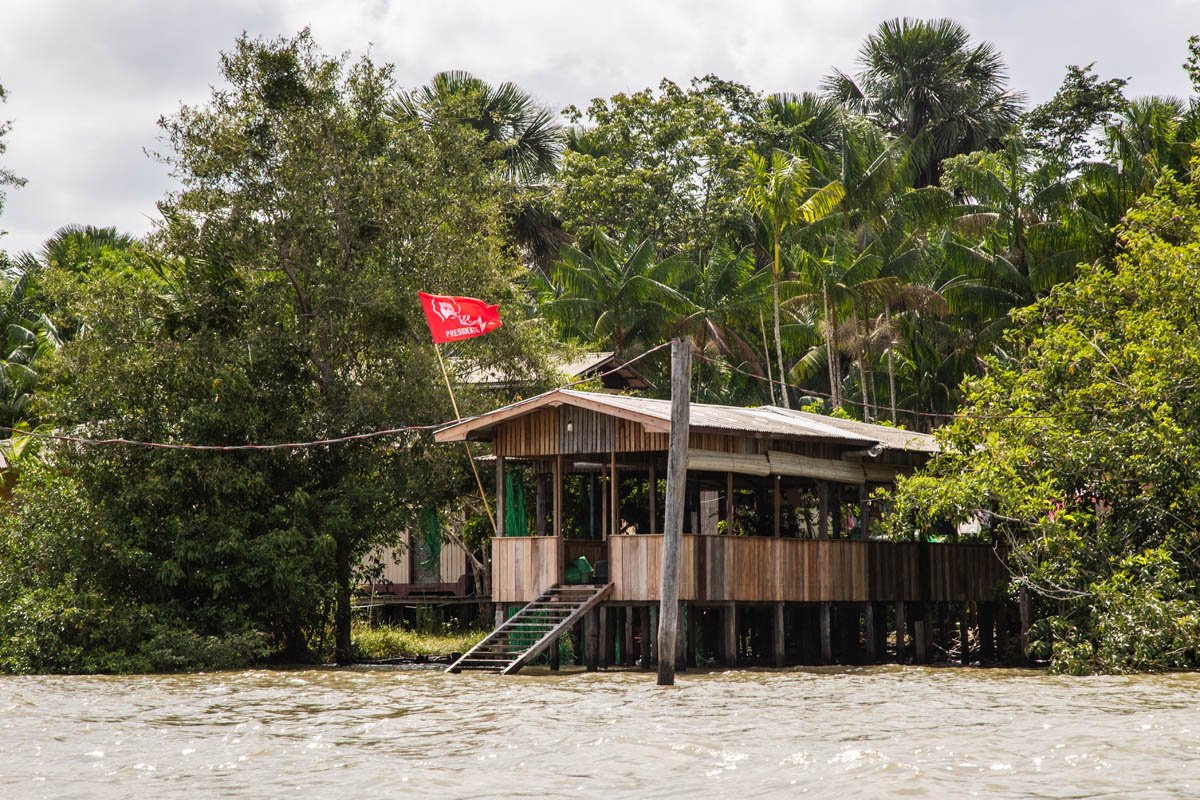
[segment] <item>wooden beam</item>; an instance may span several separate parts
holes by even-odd
[[[506,528],[505,487],[504,483],[505,475],[505,460],[503,456],[498,456],[495,460],[496,504],[496,536],[501,537],[506,536]]]
[[[657,499],[658,501],[656,465],[652,454],[649,468],[648,489],[649,500],[650,530],[650,534],[656,534],[658,529],[657,518]]]
[[[771,474],[771,468],[766,455],[740,454],[705,450],[692,448],[687,450],[687,468],[694,471],[727,472],[765,476]]]
[[[735,506],[734,505],[734,473],[731,471],[726,473],[726,535],[734,535]]]
[[[829,522],[829,484],[825,481],[818,481],[817,486],[818,504],[819,508],[818,513],[818,539],[827,539],[830,537]]]
[[[598,671],[599,661],[599,608],[593,608],[584,616],[584,659],[586,671],[593,672]]]
[[[723,654],[726,666],[737,667],[738,656],[737,637],[738,632],[737,621],[737,608],[736,603],[729,603],[723,610],[723,634],[722,638]]]
[[[621,531],[621,524],[619,502],[619,487],[618,470],[615,451],[611,451],[610,456],[610,489],[609,493],[611,526],[610,530],[606,530],[602,538],[607,539],[610,531],[612,535],[618,535]]]
[[[690,339],[672,341],[671,401],[671,417],[663,549],[661,570],[660,613],[658,637],[659,662],[657,678],[658,686],[673,685],[675,669],[674,657],[678,628],[680,560],[684,511],[684,498],[689,458],[688,454],[692,344]]]
[[[907,632],[906,605],[903,600],[898,600],[895,604],[896,653],[897,661],[903,663],[906,659],[907,655],[906,636]]]
[[[773,501],[774,525],[774,537],[781,537],[781,476],[775,475],[773,481],[774,486]]]
[[[552,528],[554,537],[562,537],[563,487],[563,458],[560,454],[555,456],[554,464],[552,492],[553,496],[553,521]]]
[[[546,529],[546,475],[539,472],[536,477],[536,520],[535,531],[537,536],[544,536]]]
[[[873,663],[879,660],[878,626],[876,625],[875,604],[869,602],[864,605],[865,650],[867,658],[869,662]]]

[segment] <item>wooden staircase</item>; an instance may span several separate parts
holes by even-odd
[[[487,671],[508,675],[515,673],[544,651],[575,623],[602,601],[612,588],[612,583],[601,585],[555,585],[524,607],[446,669],[450,673],[458,673],[464,670]]]

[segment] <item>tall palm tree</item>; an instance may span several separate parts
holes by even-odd
[[[587,247],[564,246],[559,260],[552,265],[549,280],[536,278],[535,283],[542,297],[541,307],[545,315],[557,324],[566,335],[577,336],[590,343],[610,347],[621,355],[636,343],[653,340],[669,319],[678,319],[688,309],[688,302],[678,289],[689,268],[688,260],[678,255],[662,260],[657,259],[655,243],[648,239],[639,241],[630,230],[619,242],[598,231],[590,237]]]
[[[397,108],[401,117],[418,121],[430,128],[448,121],[464,124],[481,133],[485,142],[495,149],[495,159],[504,177],[518,192],[510,217],[514,237],[525,250],[534,266],[544,269],[556,256],[559,248],[569,239],[543,201],[547,183],[557,171],[558,161],[566,140],[562,126],[552,113],[514,83],[506,82],[494,86],[465,71],[440,72],[426,85],[399,97]]]
[[[745,198],[752,213],[758,217],[769,233],[772,249],[772,304],[774,340],[784,406],[790,408],[783,357],[780,311],[780,285],[784,275],[782,239],[786,231],[802,223],[811,225],[828,216],[845,193],[839,181],[830,182],[814,191],[810,181],[811,168],[808,161],[775,149],[768,158],[753,151],[748,152],[746,168],[747,186]]]
[[[905,18],[886,21],[866,40],[859,53],[859,71],[853,76],[836,69],[823,85],[830,97],[869,117],[890,132],[921,146],[925,151],[914,184],[917,188],[938,184],[941,160],[953,155],[994,148],[1017,121],[1023,101],[1022,94],[1005,88],[1006,76],[1002,55],[989,43],[973,44],[968,31],[952,19],[920,20]]]

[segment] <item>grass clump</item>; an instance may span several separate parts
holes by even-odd
[[[474,629],[462,631],[421,632],[402,627],[389,625],[370,625],[364,622],[354,624],[352,631],[352,642],[355,658],[364,661],[384,660],[395,658],[423,656],[444,656],[465,652],[487,635],[487,631]]]

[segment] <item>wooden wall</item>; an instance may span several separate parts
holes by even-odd
[[[680,600],[704,602],[856,602],[900,600],[929,602],[991,599],[994,587],[1008,575],[991,547],[980,545],[928,545],[884,542],[686,535],[683,540],[681,554]],[[610,569],[614,587],[612,601],[653,601],[659,599],[662,535],[617,536],[610,539]]]
[[[412,557],[408,547],[410,532],[403,532],[399,545],[392,547],[381,547],[367,554],[361,562],[362,569],[374,569],[377,558],[382,564],[383,571],[381,576],[373,582],[375,586],[394,585],[392,586],[420,588],[412,582]],[[462,548],[452,542],[444,540],[439,555],[439,574],[435,581],[431,578],[430,582],[444,585],[455,584],[462,584],[468,570],[466,553]]]
[[[493,601],[503,603],[530,602],[548,588],[561,580],[563,555],[563,540],[552,536],[534,537],[501,537],[492,539]]]

